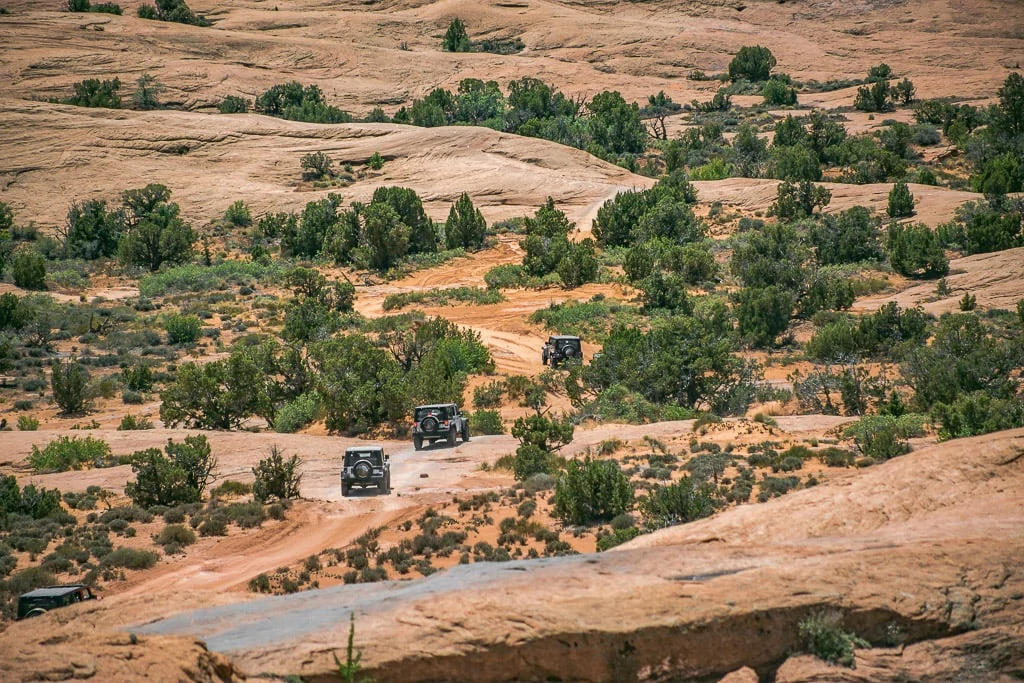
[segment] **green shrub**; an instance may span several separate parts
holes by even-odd
[[[609,533],[599,533],[597,537],[596,550],[601,552],[629,541],[641,535],[642,531],[636,526],[622,529],[614,529]]]
[[[253,470],[255,480],[253,486],[253,493],[256,501],[265,502],[272,498],[283,500],[299,497],[299,486],[302,475],[300,469],[302,462],[298,455],[294,455],[286,459],[279,447],[273,445],[269,456],[261,460]]]
[[[239,200],[232,203],[225,212],[223,217],[224,221],[236,227],[248,227],[252,225],[252,218],[250,210],[247,204],[243,200]]]
[[[152,551],[131,548],[125,547],[121,547],[104,556],[101,564],[106,567],[116,567],[137,570],[148,569],[154,566],[159,559],[159,555]]]
[[[251,101],[243,97],[232,95],[227,95],[218,105],[218,109],[220,113],[224,114],[243,113],[247,113],[251,105]]]
[[[173,345],[194,344],[201,336],[202,324],[198,317],[190,315],[171,314],[164,319],[164,326],[168,336],[168,342]]]
[[[276,260],[266,263],[250,261],[225,261],[211,266],[205,266],[197,264],[185,264],[143,277],[138,283],[141,296],[149,298],[159,297],[174,293],[200,293],[205,294],[226,289],[230,286],[248,285],[254,282],[265,285],[273,284],[281,280],[286,268]]]
[[[505,428],[500,415],[497,411],[491,410],[477,410],[469,415],[468,420],[470,432],[477,435],[496,435],[505,433]]]
[[[1024,426],[1024,400],[1016,397],[1006,399],[993,397],[984,391],[976,391],[965,395],[959,395],[952,404],[938,403],[932,409],[933,418],[940,424],[939,435],[940,439],[952,439],[984,434]]]
[[[118,93],[121,85],[119,78],[109,80],[87,79],[73,84],[73,93],[71,97],[60,100],[61,103],[77,106],[88,107],[121,108],[121,99]]]
[[[766,104],[774,106],[794,106],[797,102],[797,90],[783,81],[771,77],[765,84],[762,90],[762,95]]]
[[[927,225],[921,224],[902,225],[893,221],[888,230],[887,248],[892,267],[896,272],[909,277],[941,277],[948,273],[949,265],[938,236]]]
[[[252,485],[245,483],[232,480],[227,480],[212,490],[211,497],[221,497],[246,495],[252,493]]]
[[[218,515],[214,515],[201,522],[198,528],[200,535],[205,537],[214,536],[223,536],[227,535],[227,521],[225,517]]]
[[[841,627],[839,614],[834,613],[823,613],[810,616],[799,623],[799,635],[807,651],[826,662],[855,669],[855,647],[869,647],[867,642],[853,634],[845,632]]]
[[[760,491],[758,497],[758,502],[764,502],[770,498],[783,495],[799,486],[800,480],[797,476],[776,477],[766,475],[762,480],[760,484]]]
[[[14,278],[14,284],[23,289],[41,291],[46,289],[46,259],[34,249],[22,248],[14,252],[14,257],[11,263],[11,274]]]
[[[829,467],[849,467],[853,465],[855,460],[855,456],[853,452],[834,447],[830,447],[820,451],[816,454],[820,461],[825,465]]]
[[[266,516],[263,506],[258,502],[249,502],[247,503],[233,503],[224,508],[224,513],[229,520],[242,528],[253,528],[260,527]]]
[[[684,477],[678,482],[653,489],[648,495],[640,500],[639,507],[648,527],[655,529],[689,522],[712,515],[716,507],[712,486],[708,484],[702,484],[689,477]]]
[[[307,393],[299,396],[279,409],[273,421],[274,430],[279,433],[294,433],[305,427],[314,421],[322,411],[319,398],[316,393]]]
[[[472,52],[472,44],[469,38],[464,22],[458,18],[454,18],[449,25],[443,40],[442,46],[444,51],[449,52]]]
[[[186,546],[196,543],[196,535],[192,530],[180,524],[167,524],[161,531],[154,540],[157,545],[166,545],[173,542],[179,546]]]
[[[412,304],[418,304],[428,306],[445,306],[452,302],[469,303],[475,305],[484,305],[500,303],[507,299],[496,289],[487,289],[471,287],[457,287],[455,288],[422,290],[420,291],[390,294],[385,297],[382,307],[384,311],[399,309]]]
[[[914,213],[914,208],[915,200],[905,181],[899,181],[895,183],[888,196],[887,213],[890,218],[898,218],[912,216]]]
[[[17,422],[18,431],[37,431],[40,423],[38,419],[32,416],[26,415],[19,415]]]
[[[494,408],[499,406],[505,394],[505,386],[503,382],[499,380],[475,387],[473,394],[473,404],[475,408]]]
[[[57,472],[81,469],[85,466],[104,462],[112,457],[111,447],[105,441],[88,436],[82,438],[76,437],[59,436],[56,440],[51,441],[42,449],[33,444],[28,460],[30,466],[37,472]]]
[[[588,456],[582,460],[573,460],[568,463],[566,470],[559,478],[555,488],[553,515],[564,522],[579,525],[584,525],[599,521],[608,521],[625,512],[631,507],[633,500],[633,489],[626,475],[615,460],[593,460]]]
[[[128,413],[122,419],[117,429],[119,431],[148,430],[154,428],[152,421],[144,416],[137,417]]]
[[[742,46],[728,65],[728,73],[730,80],[735,81],[742,79],[753,81],[764,81],[768,79],[771,71],[777,64],[777,60],[768,48],[760,46]]]
[[[861,453],[878,461],[882,461],[910,452],[908,438],[922,436],[925,418],[920,415],[909,414],[898,417],[886,415],[866,416],[845,428],[844,437],[853,438]]]
[[[208,439],[203,435],[185,436],[184,442],[175,442],[169,439],[165,447],[166,456],[156,447],[132,454],[132,468],[136,475],[136,481],[127,483],[124,491],[136,504],[146,507],[157,505],[173,506],[182,503],[197,503],[214,476],[213,472],[217,465],[217,459],[212,455]]]

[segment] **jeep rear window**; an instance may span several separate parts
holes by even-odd
[[[432,415],[442,420],[446,419],[446,409],[442,408],[422,408],[415,411],[415,421],[418,422],[428,416]]]
[[[358,452],[346,452],[345,457],[346,463],[353,463],[361,459],[365,459],[370,461],[374,464],[380,464],[381,460],[380,453],[376,451],[360,451]]]

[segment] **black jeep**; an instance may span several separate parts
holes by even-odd
[[[345,452],[343,465],[341,471],[341,491],[343,498],[348,496],[352,486],[358,486],[363,487],[376,486],[379,491],[388,494],[391,489],[390,464],[389,456],[385,454],[383,448],[379,446],[348,447]]]
[[[571,335],[551,335],[546,343],[542,348],[542,364],[555,367],[561,362],[572,360],[582,361],[583,356],[580,337]]]
[[[50,610],[89,600],[97,599],[96,595],[91,591],[90,587],[84,584],[71,584],[67,585],[58,585],[39,588],[19,596],[17,610],[17,619],[39,616]]]
[[[444,439],[449,446],[455,446],[458,435],[464,443],[470,440],[468,421],[455,403],[418,406],[414,412],[413,438],[415,450],[420,450],[425,440],[431,444]]]

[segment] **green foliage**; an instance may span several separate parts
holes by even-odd
[[[863,454],[877,461],[884,461],[911,451],[907,438],[923,436],[924,416],[909,414],[898,417],[887,415],[866,416],[845,428],[844,436],[854,439],[855,443]]]
[[[720,303],[697,308],[693,316],[676,316],[654,321],[649,332],[625,326],[614,326],[605,342],[602,355],[592,360],[586,371],[587,382],[596,390],[604,390],[618,384],[642,395],[648,400],[657,403],[693,408],[699,403],[707,403],[716,411],[732,413],[743,408],[751,400],[755,368],[733,355],[732,324],[725,306]]]
[[[742,79],[753,81],[763,81],[768,80],[771,70],[777,65],[777,60],[768,48],[760,46],[742,46],[728,65],[728,73],[730,80],[735,81]]]
[[[371,203],[364,211],[362,228],[359,235],[359,245],[353,252],[353,260],[357,265],[384,273],[409,251],[410,241],[410,229],[391,206],[385,203]]]
[[[62,363],[58,362],[51,367],[51,383],[54,399],[63,414],[68,415],[80,414],[84,412],[93,398],[89,385],[90,374],[86,367],[72,358]]]
[[[158,504],[170,507],[180,504],[199,502],[205,489],[214,478],[213,471],[218,464],[204,435],[185,436],[184,442],[175,442],[169,438],[164,450],[166,455],[155,447],[132,454],[132,468],[136,475],[136,481],[126,484],[125,492],[139,507],[148,508]]]
[[[333,161],[330,156],[321,151],[306,153],[300,160],[300,166],[303,170],[303,180],[318,180],[333,177]]]
[[[142,550],[135,548],[122,547],[103,556],[102,563],[104,567],[120,567],[126,569],[150,569],[160,560],[160,556],[151,550]]]
[[[802,265],[808,253],[793,225],[773,223],[764,226],[761,230],[744,233],[738,236],[731,260],[731,271],[745,287],[758,289],[773,286],[792,292],[798,292],[805,278]]]
[[[147,417],[138,417],[127,413],[122,419],[117,429],[119,431],[123,431],[146,430],[154,428],[153,424]]]
[[[823,208],[831,202],[831,191],[808,180],[805,180],[795,184],[787,181],[779,184],[777,188],[777,199],[768,212],[784,221],[812,216],[816,208]]]
[[[487,226],[481,212],[475,208],[467,193],[463,193],[457,201],[451,207],[445,226],[445,245],[447,249],[461,248],[470,249],[482,247]]]
[[[914,207],[915,201],[913,195],[904,181],[897,181],[891,190],[888,197],[887,213],[890,218],[898,218],[912,216],[914,213]]]
[[[252,103],[249,99],[234,95],[227,95],[218,105],[218,111],[223,114],[247,113]]]
[[[444,51],[449,52],[472,52],[472,44],[469,38],[464,22],[460,18],[455,18],[450,22],[443,40],[442,46]]]
[[[513,472],[518,482],[538,473],[553,473],[557,464],[552,452],[571,442],[574,430],[574,426],[568,416],[564,416],[560,419],[554,419],[538,413],[533,415],[517,418],[512,427],[512,434],[521,444],[516,453],[513,463]]]
[[[241,285],[253,283],[270,284],[280,279],[284,272],[284,267],[276,261],[265,263],[251,261],[231,260],[209,266],[190,264],[180,266],[145,276],[139,282],[140,294],[145,297],[152,298],[174,293],[204,293],[226,289],[231,285]]]
[[[189,315],[171,314],[164,318],[164,327],[168,335],[168,343],[174,345],[194,344],[201,337],[201,322],[199,318],[193,315]]]
[[[138,110],[154,110],[162,108],[158,96],[164,89],[162,85],[158,83],[156,77],[148,73],[144,73],[136,80],[136,89],[132,95],[132,108]]]
[[[122,377],[126,387],[131,390],[136,391],[148,391],[152,388],[154,379],[152,371],[149,366],[138,362],[136,365],[127,367],[122,370]]]
[[[469,415],[468,420],[470,432],[476,435],[496,435],[505,433],[505,428],[499,412],[495,410],[477,410]]]
[[[286,83],[275,85],[257,97],[255,104],[255,110],[260,113],[284,119],[314,123],[344,123],[351,122],[352,118],[348,113],[336,107],[327,104],[320,88],[316,85],[302,86],[297,80]]]
[[[791,290],[774,285],[758,289],[746,287],[735,294],[736,305],[735,310],[740,335],[756,347],[770,347],[774,345],[776,338],[786,330],[795,305],[795,296]]]
[[[957,396],[954,402],[948,405],[940,402],[932,408],[932,418],[940,424],[939,435],[940,439],[952,439],[984,434],[1012,428],[1024,427],[1024,401],[1020,397],[1004,398],[997,398],[984,391],[978,390],[965,395]]]
[[[285,458],[283,452],[278,446],[274,445],[271,449],[268,457],[262,459],[253,470],[254,477],[253,492],[255,499],[260,502],[265,502],[273,498],[280,500],[287,500],[299,497],[299,486],[302,474],[300,470],[302,462],[298,455],[294,455],[289,458]]]
[[[853,355],[876,356],[887,356],[899,352],[900,347],[911,347],[925,343],[929,330],[929,317],[920,308],[902,309],[894,302],[889,302],[874,313],[864,315],[853,325],[845,317],[820,328],[807,343],[806,352],[810,357],[827,362],[840,361]]]
[[[927,225],[921,224],[902,225],[893,221],[888,228],[887,248],[891,265],[896,272],[909,277],[922,277],[929,278],[945,276],[948,272],[949,265],[938,236]]]
[[[797,94],[796,89],[790,86],[784,81],[773,78],[767,81],[764,86],[761,93],[766,104],[774,106],[794,106],[797,102]]]
[[[242,200],[237,200],[230,205],[225,211],[223,218],[224,221],[236,227],[248,227],[252,225],[252,216],[248,205]]]
[[[295,295],[285,312],[282,335],[285,339],[306,342],[327,338],[342,326],[342,314],[351,313],[355,296],[355,288],[350,281],[329,281],[318,270],[302,267],[296,267],[287,273],[286,282],[293,290]]]
[[[683,173],[677,172],[661,180],[650,190],[620,192],[613,199],[607,200],[599,210],[591,228],[598,244],[606,248],[612,246],[628,246],[645,239],[661,235],[665,237],[676,238],[681,242],[704,238],[707,228],[701,224],[687,207],[679,206],[696,203],[696,192]],[[640,227],[648,212],[653,212],[657,208],[657,214],[646,218],[642,232]],[[659,207],[661,201],[666,202]]]
[[[895,108],[892,99],[892,92],[887,80],[877,80],[871,84],[859,87],[853,104],[855,109],[867,112],[886,112]]]
[[[14,284],[22,289],[40,291],[46,289],[46,266],[44,257],[34,249],[24,247],[17,249],[14,253],[12,263],[12,273]]]
[[[855,206],[847,210],[822,216],[821,220],[811,223],[808,232],[808,241],[814,249],[817,262],[822,265],[853,263],[882,258],[882,251],[879,239],[880,231],[880,221],[872,216],[870,210],[862,206]]]
[[[320,402],[316,394],[307,393],[300,395],[290,402],[282,406],[277,412],[273,425],[275,431],[279,433],[293,433],[298,431],[313,422],[321,412]]]
[[[212,25],[204,16],[195,14],[187,5],[184,0],[155,0],[155,6],[145,3],[139,6],[136,14],[141,18],[206,27]]]
[[[413,189],[398,187],[379,187],[374,192],[370,207],[377,205],[385,205],[390,207],[403,225],[408,227],[408,253],[431,253],[437,251],[439,240],[439,234],[437,228],[424,210],[421,199]],[[400,256],[405,254],[396,252],[395,256]]]
[[[26,415],[20,415],[17,420],[17,427],[19,431],[37,431],[40,423],[38,419],[32,416]]]
[[[396,310],[414,304],[418,304],[430,306],[445,306],[452,302],[470,303],[476,305],[488,305],[500,303],[507,299],[497,290],[471,287],[455,287],[444,289],[435,289],[389,294],[385,298],[381,308],[385,311]]]
[[[90,260],[103,256],[108,257],[115,255],[124,228],[122,212],[115,210],[107,212],[105,200],[96,199],[73,203],[68,212],[64,234],[64,249],[68,257]]]
[[[958,397],[977,391],[984,391],[994,398],[1009,398],[1016,395],[1019,383],[1012,375],[1024,360],[1019,344],[1012,340],[1002,340],[989,335],[978,317],[971,313],[947,314],[941,318],[930,345],[915,348],[908,353],[901,367],[901,374],[915,392],[913,402],[918,409],[928,411],[937,403],[953,404]]]
[[[563,522],[576,525],[586,525],[601,521],[608,521],[628,511],[632,505],[634,492],[627,476],[615,460],[595,460],[587,456],[582,460],[572,459],[556,484],[552,514]]]
[[[642,153],[646,146],[647,134],[640,118],[638,103],[627,103],[618,91],[604,91],[594,96],[587,106],[590,116],[588,126],[593,144],[607,155],[635,154]]]
[[[402,368],[389,353],[376,347],[363,335],[350,335],[343,337],[316,342],[309,347],[310,359],[317,372],[316,388],[325,411],[325,421],[328,430],[349,433],[366,432],[382,422],[399,420],[406,414],[407,396]]]
[[[714,513],[717,505],[714,494],[714,489],[709,483],[701,483],[690,477],[684,477],[675,483],[655,488],[645,497],[640,499],[639,507],[649,528],[656,529],[690,522],[709,516]]]
[[[855,647],[869,647],[867,642],[841,628],[839,614],[828,613],[809,616],[798,624],[799,636],[808,652],[827,662],[855,669]]]
[[[88,107],[121,108],[121,99],[118,93],[121,85],[120,80],[116,77],[110,80],[88,79],[73,84],[73,94],[68,98],[60,100],[61,103],[77,106]]]
[[[58,472],[82,469],[87,465],[103,464],[111,458],[111,448],[104,440],[87,436],[82,438],[76,437],[59,436],[41,449],[34,444],[28,459],[29,464],[37,473]]]
[[[966,254],[985,253],[1009,249],[1024,244],[1024,207],[1015,202],[968,202],[957,208],[952,222],[939,227],[938,232],[940,239],[945,246],[958,247]]]
[[[361,663],[362,651],[358,650],[354,647],[354,634],[355,630],[354,623],[354,610],[350,614],[350,627],[346,650],[346,660],[344,664],[338,658],[336,653],[332,653],[338,668],[338,674],[344,683],[356,683],[358,679],[357,676],[362,669]]]
[[[127,265],[147,267],[151,272],[155,272],[165,263],[181,263],[191,256],[196,235],[190,226],[181,218],[179,204],[169,201],[171,193],[169,189],[159,184],[151,184],[142,188],[125,191],[122,195],[123,201],[122,216],[127,230],[120,242],[118,250],[119,259]]]

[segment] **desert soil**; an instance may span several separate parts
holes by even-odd
[[[479,437],[464,445],[414,452],[407,441],[384,442],[394,461],[394,495],[340,498],[337,455],[355,440],[313,432],[303,434],[209,433],[223,479],[251,481],[251,468],[274,443],[305,460],[302,497],[283,522],[223,538],[203,539],[186,553],[109,586],[104,600],[9,626],[0,633],[0,679],[25,680],[92,677],[96,680],[229,680],[266,671],[328,681],[354,612],[364,662],[376,680],[709,680],[749,666],[778,680],[994,680],[1024,675],[1024,535],[1024,430],[946,444],[917,443],[913,453],[877,467],[832,476],[820,485],[767,503],[736,507],[705,521],[652,534],[608,553],[453,568],[425,580],[341,587],[261,599],[245,589],[252,576],[349,542],[372,528],[396,524],[457,496],[507,487],[512,475],[480,468],[516,448],[513,437]],[[319,84],[330,101],[360,117],[379,105],[390,113],[439,86],[453,89],[462,78],[541,78],[575,97],[618,89],[629,102],[663,90],[677,102],[709,99],[718,83],[686,79],[689,71],[721,72],[742,44],[770,45],[782,70],[800,80],[858,78],[881,60],[915,82],[920,97],[954,96],[985,104],[1024,54],[1024,7],[1011,0],[747,0],[675,0],[657,3],[445,0],[438,2],[189,2],[216,22],[204,29],[137,19],[138,0],[123,1],[125,16],[67,13],[31,0],[4,0],[0,24],[0,199],[48,233],[58,229],[72,201],[115,198],[122,190],[156,181],[170,187],[186,218],[198,225],[243,198],[255,212],[295,210],[327,193],[300,184],[298,158],[317,150],[342,163],[362,164],[376,151],[387,160],[380,172],[339,190],[346,203],[367,200],[378,186],[399,185],[416,189],[432,218],[443,221],[453,200],[466,191],[490,222],[531,214],[550,195],[585,236],[600,204],[624,189],[650,186],[653,181],[564,146],[473,127],[423,129],[389,124],[314,125],[254,115],[218,115],[214,105],[227,94],[253,97],[272,85],[292,79]],[[501,305],[426,308],[481,333],[501,374],[537,374],[545,331],[525,320],[536,309],[567,298],[631,297],[617,287],[590,285],[574,291],[518,291]],[[932,285],[906,284],[856,302],[866,312],[892,300],[938,313],[954,309],[964,291],[977,295],[979,309],[1010,308],[1024,295],[1024,249],[957,259],[951,264],[950,295],[939,300]],[[50,412],[39,432],[0,432],[0,470],[24,482],[78,492],[93,484],[122,492],[129,467],[33,476],[25,465],[27,453],[73,425]],[[480,284],[489,267],[521,258],[515,239],[503,238],[497,247],[389,283],[359,283],[357,309],[376,317],[387,293]],[[796,623],[819,610],[834,611],[875,643],[891,636],[894,647],[858,651],[856,670],[836,670],[796,652]],[[165,85],[163,100],[185,109],[147,112],[86,109],[46,103],[82,79],[119,77],[127,87],[147,71]],[[696,183],[703,208],[716,201],[747,216],[766,212],[774,197],[774,181],[730,179]],[[613,436],[637,444],[647,437],[685,444],[693,423],[669,422],[642,426],[592,425],[579,429],[565,455],[579,454]],[[517,56],[441,53],[440,39],[455,16],[476,36],[520,36],[528,48]],[[95,416],[116,454],[161,445],[185,430],[114,431],[126,407],[105,401]],[[934,227],[976,194],[914,185],[919,220]],[[832,185],[832,211],[859,204],[883,210],[889,185]],[[777,416],[780,430],[791,439],[828,439],[842,418]],[[803,105],[848,109],[854,88],[800,97]],[[132,281],[109,278],[87,295],[122,299],[138,294]],[[874,131],[882,122],[848,111],[850,130]],[[726,424],[719,439],[740,439],[740,425]],[[134,411],[156,416],[152,402]]]

